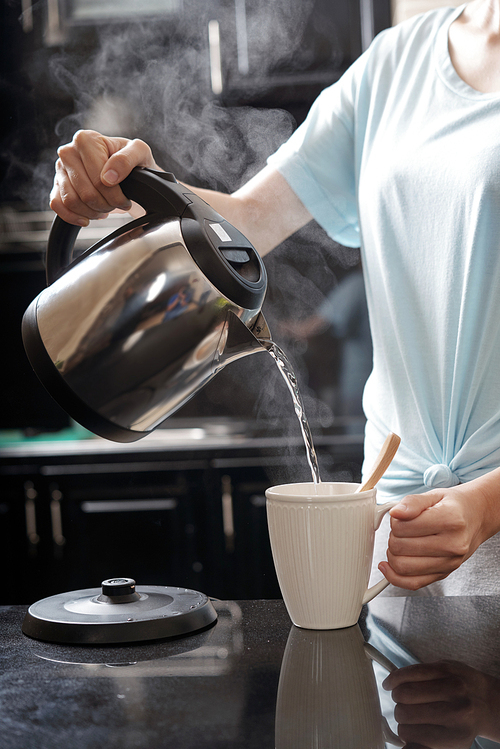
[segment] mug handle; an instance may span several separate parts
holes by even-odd
[[[397,670],[397,666],[393,663],[384,655],[377,650],[374,646],[369,643],[365,642],[364,647],[365,653],[368,658],[376,662],[391,673],[395,670]],[[382,716],[382,727],[384,735],[384,739],[389,743],[397,747],[404,747],[405,743],[393,732],[389,725],[385,716]]]
[[[363,598],[362,603],[364,605],[370,601],[389,585],[389,581],[384,578],[371,587],[367,589]],[[390,509],[399,503],[398,501],[392,501],[384,504],[375,506],[374,527],[376,531],[379,527],[383,517]]]

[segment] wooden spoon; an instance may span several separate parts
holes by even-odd
[[[389,466],[396,453],[402,439],[397,435],[391,432],[386,439],[383,445],[376,461],[368,478],[356,491],[357,492],[366,491],[372,489],[378,482]]]

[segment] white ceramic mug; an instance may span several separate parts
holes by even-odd
[[[383,590],[389,584],[385,578],[368,589],[373,552],[375,532],[383,516],[397,502],[391,502],[381,505],[376,505],[376,489],[355,493],[360,484],[352,483],[323,482],[318,484],[310,483],[297,483],[271,487],[266,491],[268,524],[272,553],[278,580],[285,604],[293,623],[299,627],[311,629],[335,629],[354,625],[358,620],[362,606]]]

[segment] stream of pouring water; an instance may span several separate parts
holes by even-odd
[[[295,412],[299,421],[300,426],[306,449],[306,456],[311,470],[313,481],[316,485],[321,482],[317,456],[313,441],[311,430],[307,419],[305,413],[303,401],[299,390],[297,380],[292,366],[282,349],[272,341],[266,341],[265,346],[269,353],[275,361],[283,377],[292,396]]]

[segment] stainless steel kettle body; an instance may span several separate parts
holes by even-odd
[[[78,229],[56,218],[51,231],[47,254],[47,274],[49,285],[30,305],[23,319],[23,338],[26,351],[36,374],[57,402],[77,421],[100,436],[121,442],[134,441],[149,433],[191,397],[228,362],[265,349],[271,335],[260,310],[266,290],[266,272],[259,255],[243,235],[169,174],[136,168],[122,185],[125,194],[145,207],[147,215],[124,226],[71,262],[72,250]]]

